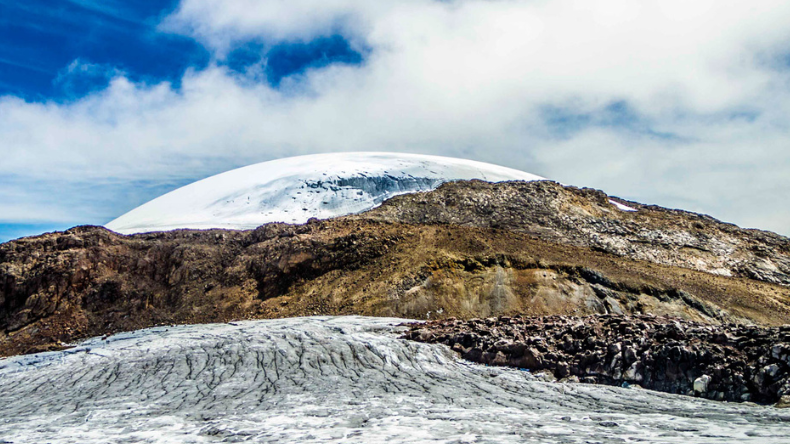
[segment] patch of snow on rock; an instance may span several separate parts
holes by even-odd
[[[612,199],[609,199],[609,203],[610,203],[620,210],[623,211],[629,212],[633,212],[637,211],[637,210],[633,208],[616,201]]]

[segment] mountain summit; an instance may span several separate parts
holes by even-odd
[[[444,182],[477,179],[490,182],[543,180],[544,178],[517,170],[491,164],[462,159],[402,153],[330,153],[286,158],[257,164],[233,170],[192,183],[153,200],[108,223],[106,227],[119,233],[126,234],[187,228],[198,229],[222,228],[231,229],[251,229],[270,222],[304,223],[312,217],[324,219],[366,211],[377,206],[390,197],[412,192],[433,190]]]

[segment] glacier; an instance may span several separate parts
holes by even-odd
[[[492,182],[517,180],[528,181],[546,179],[536,175],[501,166],[469,160],[417,154],[358,152],[354,153],[333,153],[291,157],[247,166],[206,178],[170,192],[138,207],[106,224],[107,228],[123,234],[190,228],[195,229],[223,228],[228,229],[251,229],[270,222],[303,223],[312,218],[324,219],[361,212],[373,208],[389,198],[401,194],[431,190],[448,181],[477,179]]]
[[[551,382],[538,375],[514,369],[476,365],[461,360],[445,346],[423,344],[399,339],[403,319],[353,317],[314,317],[182,326],[164,326],[88,340],[68,350],[0,359],[0,443],[183,443],[238,442],[460,443],[535,442],[568,443],[599,442],[660,442],[664,443],[731,442],[786,443],[790,411],[748,404],[731,404],[638,389]]]

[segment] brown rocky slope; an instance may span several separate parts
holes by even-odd
[[[566,187],[550,182],[488,184],[476,181],[447,184],[432,192],[400,196],[365,214],[298,225],[268,224],[252,231],[190,230],[123,236],[99,227],[84,227],[0,244],[0,356],[49,349],[75,339],[162,324],[216,322],[247,318],[265,318],[320,314],[354,314],[424,319],[450,317],[467,318],[517,314],[530,315],[652,314],[677,316],[707,323],[737,322],[776,325],[790,323],[790,240],[771,233],[740,229],[704,216],[629,203],[637,212],[621,212],[599,191]]]
[[[494,184],[480,181],[447,183],[434,192],[403,195],[387,201],[381,207],[356,217],[360,219],[429,224],[448,224],[512,230],[559,243],[590,248],[625,257],[698,270],[725,276],[745,277],[771,283],[790,285],[790,239],[771,232],[741,229],[735,225],[721,222],[709,216],[610,198],[601,191],[563,186],[551,181],[529,182],[513,182]],[[611,202],[618,202],[639,211],[619,211]]]

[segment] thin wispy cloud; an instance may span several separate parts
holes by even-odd
[[[0,214],[38,214],[43,207],[70,223],[102,223],[172,187],[245,164],[292,155],[334,151],[402,151],[465,157],[514,167],[579,186],[593,186],[622,197],[704,212],[736,223],[790,234],[790,131],[790,3],[779,1],[697,1],[545,0],[541,1],[423,0],[369,2],[346,0],[231,1],[185,0],[151,26],[162,36],[192,40],[209,55],[204,62],[156,72],[139,66],[131,70],[97,58],[74,57],[59,69],[99,66],[104,79],[99,88],[86,88],[71,101],[27,100],[9,94],[0,98],[0,181],[7,177],[31,184],[61,183],[55,204],[32,192],[21,202],[0,200]],[[89,211],[73,206],[77,187],[97,200]],[[126,193],[124,184],[148,184],[141,193]],[[93,192],[85,184],[99,184]]]

